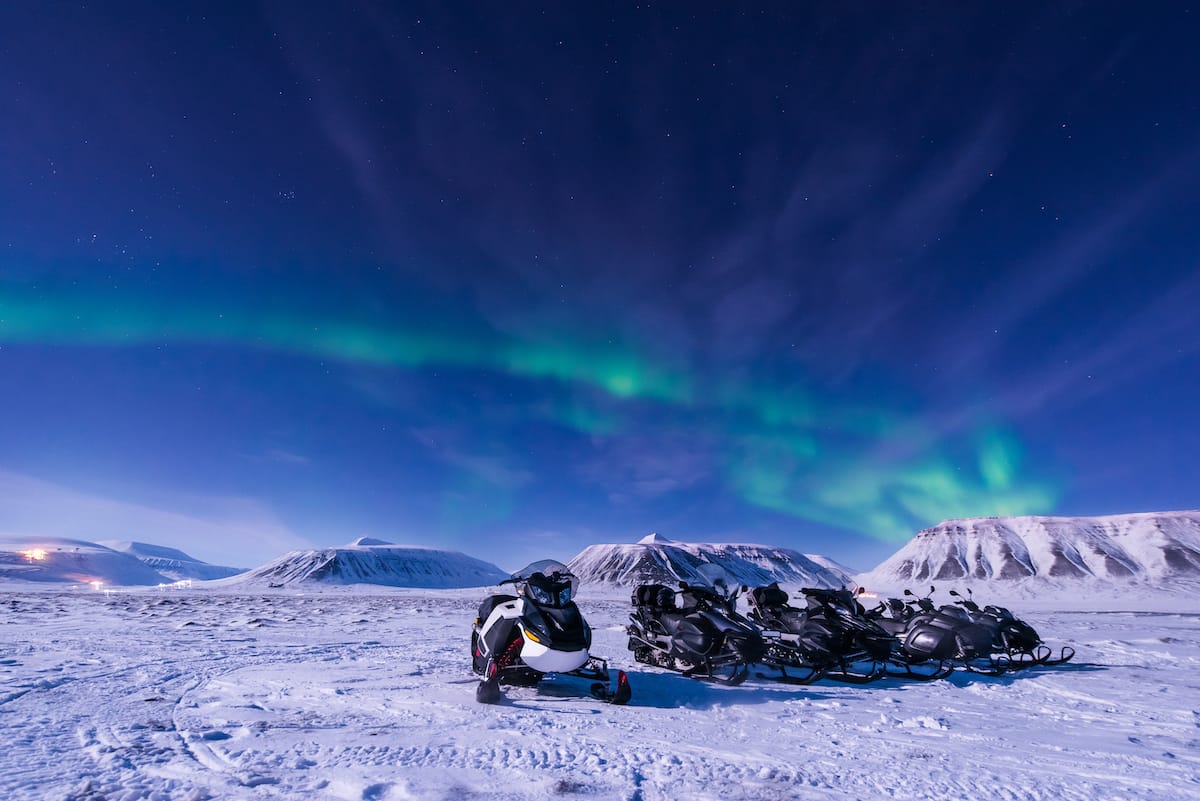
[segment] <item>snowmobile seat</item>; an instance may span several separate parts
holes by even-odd
[[[787,605],[789,598],[788,594],[780,588],[776,582],[772,584],[756,588],[751,591],[751,598],[755,606],[760,608],[781,607]]]
[[[639,585],[634,591],[632,601],[635,607],[645,607],[654,612],[675,611],[675,591],[662,584]]]
[[[504,603],[517,600],[517,596],[505,594],[496,594],[488,597],[484,599],[479,608],[477,616],[480,624],[487,620],[496,607]]]

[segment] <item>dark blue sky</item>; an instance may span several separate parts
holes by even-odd
[[[919,528],[949,517],[1039,513],[1096,514],[1195,507],[1200,445],[1200,231],[1200,13],[1178,5],[1099,4],[770,6],[549,5],[41,3],[0,10],[0,532],[146,540],[180,547],[210,561],[252,565],[295,545],[344,543],[360,535],[456,548],[507,566],[655,531],[676,539],[749,540],[795,547],[870,568]]]

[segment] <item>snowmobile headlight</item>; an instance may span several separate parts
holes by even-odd
[[[545,588],[532,584],[528,584],[528,591],[535,603],[546,605],[554,605],[554,598]]]

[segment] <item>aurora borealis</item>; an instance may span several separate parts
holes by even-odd
[[[506,565],[657,531],[669,537],[774,542],[870,568],[919,528],[953,517],[1047,513],[1095,514],[1195,506],[1200,278],[1197,58],[1186,45],[1197,22],[1182,11],[1087,13],[1075,7],[872,14],[798,9],[478,7],[367,3],[336,12],[265,2],[179,15],[151,4],[0,10],[12,40],[0,57],[0,374],[8,408],[0,427],[0,531],[158,541],[215,561],[264,560],[284,546],[337,544],[360,536],[451,547]]]

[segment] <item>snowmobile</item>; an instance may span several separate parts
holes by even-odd
[[[760,660],[764,652],[763,637],[757,626],[736,611],[736,591],[731,592],[719,578],[711,587],[680,583],[678,591],[663,584],[648,584],[635,587],[631,598],[634,609],[630,616],[628,648],[633,652],[636,661],[681,672],[686,676],[736,685],[748,678],[750,665]]]
[[[790,606],[788,594],[775,583],[751,589],[745,588],[750,609],[748,617],[762,628],[766,637],[766,652],[761,662],[766,666],[779,670],[780,676],[766,676],[786,683],[809,684],[822,678],[858,684],[869,683],[888,675],[887,666],[892,654],[893,640],[889,634],[867,618],[855,595],[846,589],[801,589],[806,598],[806,609]]]
[[[954,603],[963,608],[974,621],[988,628],[992,633],[991,651],[995,654],[1002,654],[1008,666],[1013,669],[1039,665],[1058,665],[1070,661],[1075,655],[1074,648],[1063,646],[1056,657],[1030,624],[1017,618],[1007,608],[991,605],[981,607],[974,601],[972,591],[968,588],[966,598],[951,588],[949,594],[957,599]]]
[[[565,565],[554,560],[540,560],[514,573],[499,585],[512,584],[517,595],[497,594],[488,597],[480,605],[471,636],[472,666],[475,673],[483,677],[476,690],[476,700],[481,703],[497,703],[501,696],[501,685],[534,687],[548,674],[558,674],[591,680],[590,692],[593,697],[614,704],[626,704],[631,698],[631,689],[625,671],[616,671],[615,686],[610,688],[610,673],[606,661],[590,655],[591,631],[574,601],[578,580]]]
[[[973,619],[966,609],[953,605],[936,606],[928,595],[919,598],[908,588],[903,594],[912,600],[888,598],[867,614],[877,625],[894,636],[899,644],[896,658],[908,665],[923,664],[934,660],[977,673],[999,676],[1012,666],[1006,657],[992,657],[993,632],[991,628]],[[930,595],[936,590],[931,585]]]

